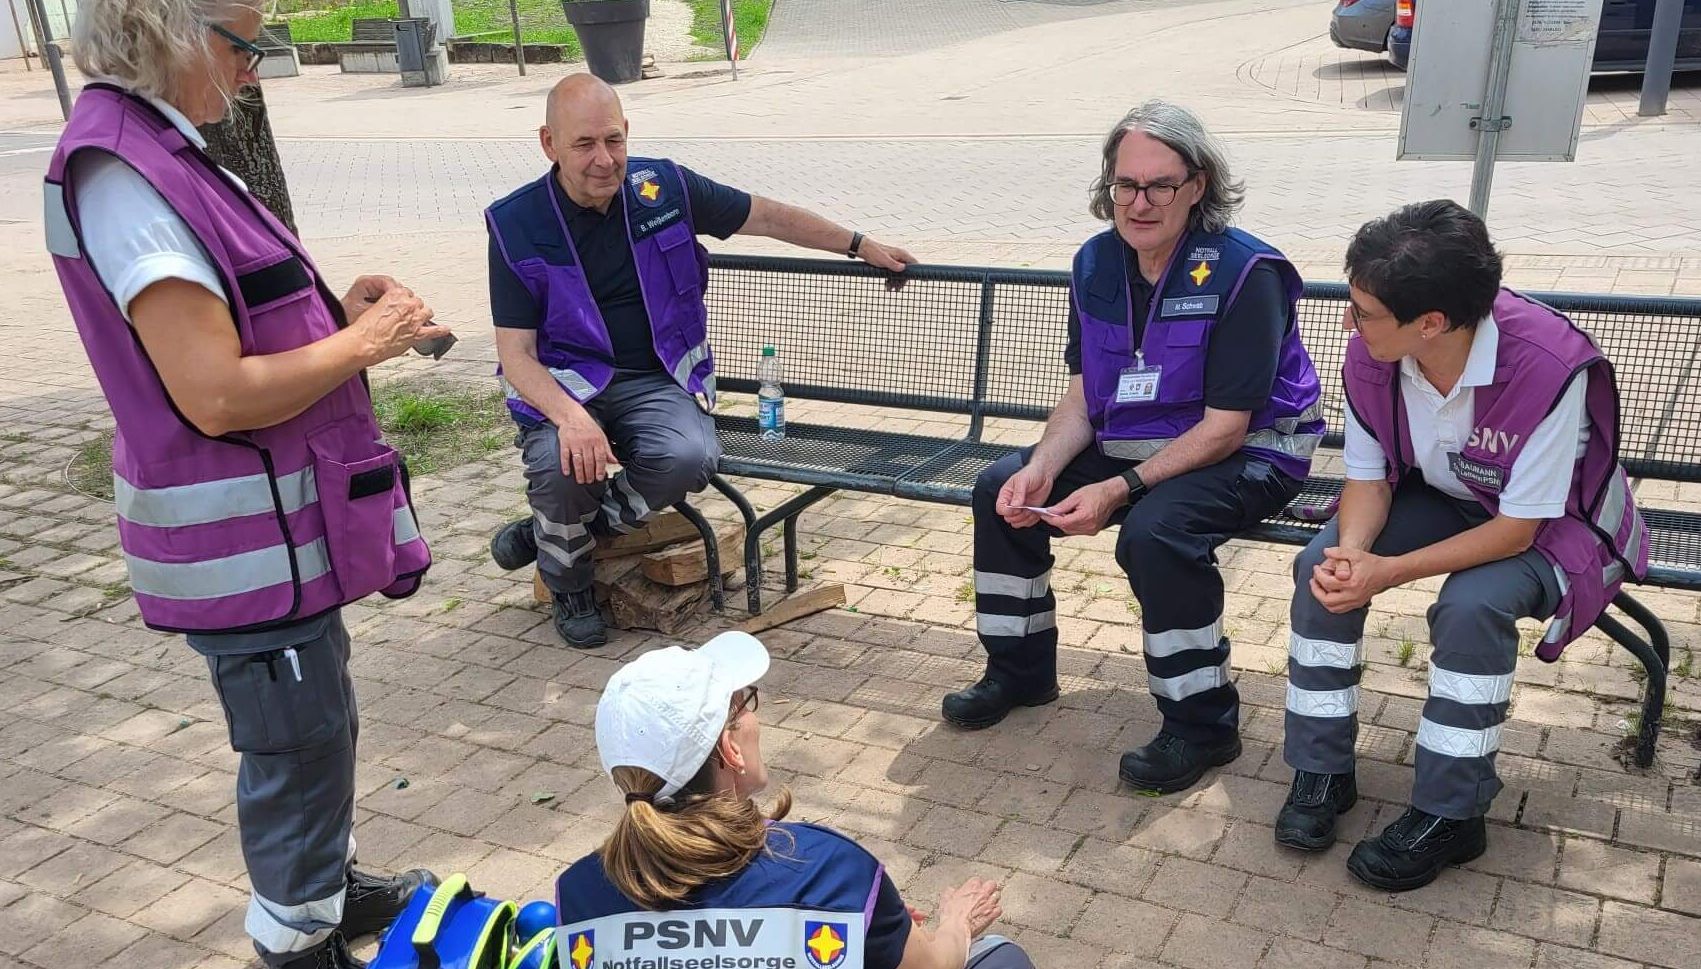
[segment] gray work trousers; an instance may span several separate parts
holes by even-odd
[[[1523,617],[1548,618],[1557,607],[1560,595],[1552,566],[1534,550],[1449,575],[1427,615],[1431,645],[1429,692],[1418,726],[1412,806],[1433,815],[1460,820],[1484,815],[1502,786],[1493,767],[1510,698],[1519,642],[1516,620]],[[1337,615],[1321,607],[1308,586],[1314,567],[1324,561],[1324,549],[1338,545],[1337,522],[1333,521],[1295,558],[1284,757],[1293,768],[1322,774],[1353,771],[1364,630],[1368,607]],[[1396,491],[1386,525],[1371,549],[1377,555],[1394,556],[1432,545],[1488,520],[1480,503],[1456,499],[1413,479]]]
[[[592,552],[597,538],[635,530],[659,511],[706,487],[722,453],[712,418],[664,372],[622,372],[585,407],[603,428],[622,469],[605,481],[583,486],[563,472],[557,427],[548,422],[521,431],[516,442],[522,452],[538,551],[538,568],[545,585],[557,595],[586,590],[592,585]]]
[[[987,935],[973,941],[965,965],[965,969],[1035,969],[1033,962],[1018,944],[1002,936]]]
[[[241,844],[251,883],[251,897],[244,928],[263,949],[273,953],[297,952],[321,943],[342,920],[348,866],[355,850],[352,834],[358,713],[349,667],[350,641],[339,611],[284,628],[260,633],[190,637],[191,646],[204,653],[226,717],[232,748],[241,754],[237,780],[237,814]]]

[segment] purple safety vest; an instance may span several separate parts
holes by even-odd
[[[1139,352],[1145,368],[1162,368],[1155,400],[1117,402],[1118,380],[1125,369],[1136,366],[1133,307],[1124,241],[1111,229],[1089,240],[1074,259],[1071,293],[1081,325],[1084,394],[1100,450],[1107,456],[1143,462],[1204,418],[1205,368],[1213,327],[1238,296],[1250,271],[1259,263],[1270,263],[1282,276],[1291,309],[1304,289],[1298,274],[1280,252],[1245,231],[1232,228],[1218,235],[1192,231],[1180,241],[1153,293]],[[1309,474],[1311,456],[1327,431],[1320,409],[1320,384],[1295,324],[1284,338],[1269,401],[1252,413],[1243,449],[1302,481]]]
[[[487,225],[504,259],[530,293],[543,315],[537,334],[538,359],[573,398],[583,404],[605,390],[614,374],[612,347],[605,322],[589,286],[554,188],[555,169],[491,205],[486,212]],[[707,251],[697,242],[684,179],[675,163],[663,159],[629,158],[623,190],[627,232],[658,358],[675,381],[691,395],[703,395],[711,409],[715,398],[714,362],[707,334],[707,311],[704,301],[708,278]],[[508,404],[514,415],[540,422],[544,417],[504,381]]]
[[[44,188],[48,248],[82,341],[115,419],[113,470],[120,542],[142,619],[151,628],[182,633],[260,630],[312,617],[375,592],[401,598],[416,591],[431,560],[409,500],[406,470],[396,451],[383,443],[363,375],[341,384],[298,416],[273,427],[210,438],[194,428],[175,406],[134,332],[84,254],[77,200],[65,172],[83,150],[115,154],[141,175],[189,227],[218,271],[244,355],[280,353],[329,337],[346,324],[341,309],[296,238],[149,103],[114,86],[94,83],[82,92],[50,163]]]
[[[1616,594],[1626,576],[1646,577],[1649,553],[1647,531],[1618,458],[1619,404],[1614,368],[1590,338],[1561,313],[1511,290],[1502,289],[1491,310],[1500,335],[1493,383],[1474,389],[1474,431],[1462,451],[1448,456],[1457,477],[1492,515],[1498,512],[1499,497],[1524,446],[1543,419],[1550,414],[1576,375],[1587,370],[1588,441],[1576,468],[1564,517],[1544,521],[1533,543],[1552,566],[1563,598],[1535,653],[1544,661],[1556,661],[1564,647],[1590,629]],[[1343,375],[1348,404],[1362,424],[1392,457],[1387,441],[1397,441],[1397,458],[1388,461],[1391,484],[1416,465],[1397,364],[1374,361],[1356,335],[1349,341]]]

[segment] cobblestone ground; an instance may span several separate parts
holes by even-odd
[[[927,907],[946,884],[977,873],[1004,880],[1008,931],[1048,966],[1518,967],[1701,967],[1701,789],[1696,786],[1701,596],[1645,592],[1675,638],[1670,721],[1652,770],[1625,769],[1619,758],[1641,685],[1627,656],[1593,633],[1553,665],[1524,660],[1506,734],[1488,855],[1423,891],[1389,897],[1349,880],[1344,846],[1310,859],[1276,850],[1269,826],[1288,782],[1279,757],[1290,549],[1234,541],[1223,549],[1234,666],[1247,707],[1245,755],[1193,793],[1149,800],[1116,789],[1115,756],[1156,729],[1138,650],[1138,619],[1105,537],[1062,543],[1056,575],[1065,677],[1063,699],[972,735],[937,722],[939,696],[980,672],[967,589],[970,542],[965,510],[842,494],[805,513],[801,528],[809,580],[845,582],[849,605],[763,635],[776,657],[762,706],[774,774],[798,793],[797,815],[852,832],[885,861],[907,896]],[[1318,278],[1333,278],[1347,230],[1416,192],[1462,193],[1464,168],[1391,163],[1391,76],[1318,43],[1320,4],[1217,4],[1108,3],[1095,15],[977,33],[950,46],[828,63],[771,49],[733,87],[710,67],[627,90],[629,110],[652,144],[737,183],[821,206],[945,261],[1058,266],[1086,231],[1078,190],[1093,166],[1096,132],[1139,96],[1188,96],[1225,132],[1254,185],[1247,223],[1276,237]],[[178,639],[144,631],[126,594],[109,505],[74,492],[63,473],[78,447],[110,425],[41,250],[37,186],[54,104],[12,73],[0,77],[0,589],[0,969],[109,961],[137,969],[245,964],[244,873],[234,832],[234,760],[203,665]],[[366,863],[463,870],[490,893],[542,898],[554,873],[600,841],[619,805],[598,771],[590,730],[596,693],[618,662],[668,640],[627,632],[594,654],[560,648],[521,576],[497,572],[484,549],[490,530],[522,509],[519,469],[505,452],[416,483],[419,506],[439,562],[419,597],[350,607],[363,720],[358,836]],[[427,96],[319,71],[273,88],[274,109],[310,247],[335,280],[379,268],[415,282],[467,340],[438,365],[412,359],[382,371],[489,379],[482,234],[469,217],[537,167],[528,134],[552,74],[467,71]],[[1634,91],[1597,82],[1576,166],[1508,166],[1497,185],[1495,220],[1520,286],[1689,294],[1701,291],[1697,207],[1685,165],[1701,146],[1695,90],[1679,90],[1667,120],[1633,120]],[[1358,807],[1345,820],[1348,841],[1383,824],[1405,801],[1424,681],[1426,584],[1384,595],[1371,619]],[[1644,502],[1696,508],[1694,486],[1643,485]],[[759,508],[777,505],[791,489],[742,481]],[[741,617],[706,616],[679,639],[695,643]],[[1031,439],[1032,426],[995,427],[999,440]],[[795,403],[794,419],[826,418]]]

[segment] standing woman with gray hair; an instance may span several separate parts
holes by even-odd
[[[1154,740],[1123,755],[1118,774],[1136,790],[1166,794],[1192,787],[1208,768],[1240,755],[1238,695],[1230,677],[1223,618],[1224,588],[1214,552],[1224,541],[1284,507],[1299,491],[1325,429],[1318,406],[1320,385],[1300,338],[1294,311],[1303,283],[1278,250],[1230,223],[1244,196],[1219,142],[1191,111],[1163,101],[1150,101],[1127,113],[1104,141],[1102,173],[1091,188],[1090,210],[1111,227],[1085,243],[1074,260],[1065,359],[1071,378],[1037,445],[996,463],[981,475],[974,492],[974,577],[978,631],[989,660],[982,680],[943,699],[944,719],[970,729],[990,727],[1015,707],[1045,704],[1058,698],[1056,602],[1049,584],[1054,536],[1095,534],[1117,519],[1122,525],[1115,552],[1140,606],[1148,681],[1163,722]]]
[[[296,237],[208,156],[196,126],[218,122],[243,87],[257,82],[259,10],[230,0],[83,0],[72,38],[75,61],[91,82],[81,94],[50,164],[45,189],[47,243],[85,349],[115,418],[114,483],[119,536],[141,617],[150,628],[180,633],[206,658],[240,762],[235,806],[253,893],[245,925],[269,967],[356,967],[344,937],[377,931],[395,917],[429,872],[382,879],[353,869],[354,748],[358,727],[341,606],[376,592],[398,599],[416,591],[431,561],[410,503],[406,467],[381,438],[363,372],[423,341],[448,335],[417,296],[387,276],[361,276],[343,299],[335,298]]]

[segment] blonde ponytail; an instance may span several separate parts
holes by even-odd
[[[659,777],[638,767],[615,767],[611,773],[615,786],[628,797],[625,812],[600,850],[605,875],[622,894],[645,909],[661,911],[679,906],[696,888],[740,872],[768,847],[769,822],[782,820],[793,805],[790,790],[780,790],[771,813],[764,814],[752,799],[711,790],[709,766],[668,804],[658,806],[651,801],[664,785]]]

